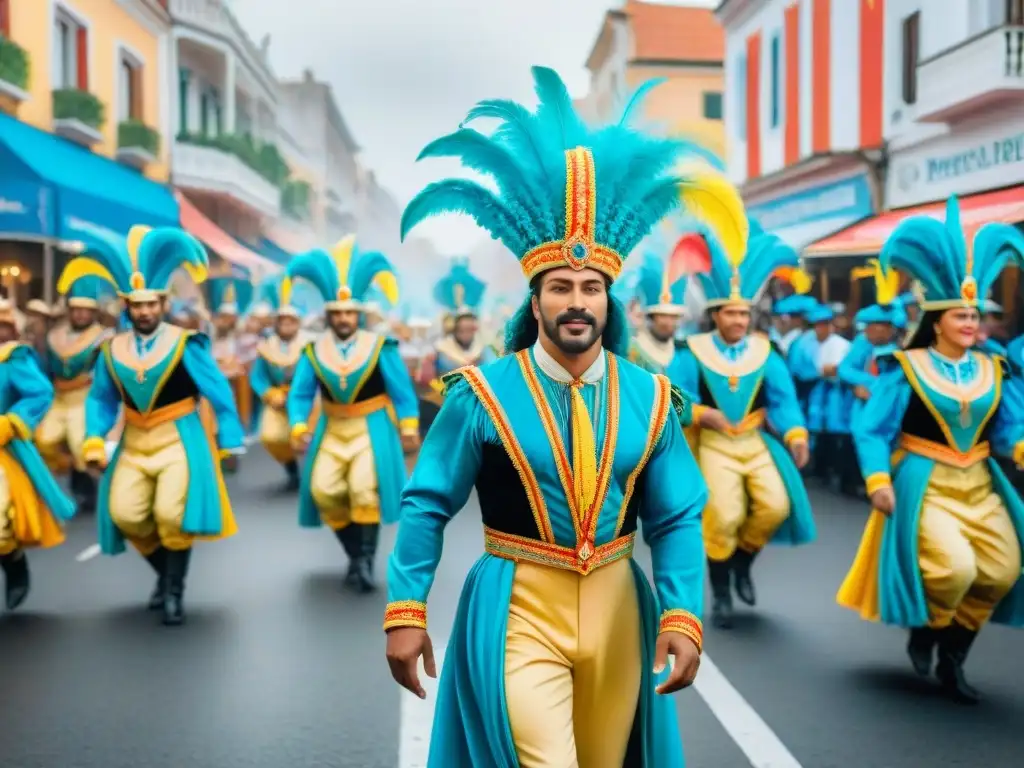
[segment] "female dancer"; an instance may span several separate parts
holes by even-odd
[[[1020,582],[1024,528],[1024,504],[992,457],[993,452],[1010,455],[1018,465],[1024,460],[1024,398],[1017,382],[1008,381],[1005,360],[973,350],[979,329],[979,306],[1008,260],[1024,256],[1024,236],[1012,226],[991,222],[966,239],[955,197],[947,202],[945,223],[923,216],[907,219],[894,230],[881,253],[882,268],[904,270],[925,286],[924,316],[905,350],[895,352],[895,365],[883,376],[852,429],[873,510],[855,561],[837,597],[839,604],[859,611],[863,618],[910,628],[908,652],[916,673],[927,677],[934,670],[943,688],[962,703],[976,703],[979,695],[964,679],[963,665],[977,634],[988,620],[1024,628],[1024,583]]]

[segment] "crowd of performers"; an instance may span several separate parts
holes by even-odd
[[[61,311],[30,305],[28,328],[10,303],[0,302],[0,551],[9,611],[25,601],[31,586],[26,549],[59,545],[75,511],[95,513],[101,552],[114,556],[132,545],[157,576],[148,605],[169,626],[184,622],[184,587],[194,542],[227,538],[238,530],[223,477],[256,440],[282,468],[286,492],[296,493],[299,525],[332,530],[349,562],[343,584],[362,593],[374,590],[380,525],[400,523],[387,572],[386,657],[397,682],[423,697],[418,664],[436,676],[426,602],[441,555],[444,527],[476,491],[484,525],[483,554],[468,575],[447,647],[428,762],[433,766],[678,766],[684,764],[672,693],[692,684],[701,661],[706,580],[714,626],[729,630],[736,600],[755,606],[753,566],[769,544],[806,545],[815,540],[815,520],[805,481],[813,474],[866,501],[867,527],[837,600],[866,619],[906,628],[912,667],[961,703],[979,700],[963,673],[972,642],[988,621],[1024,627],[1024,586],[1020,585],[1024,506],[1015,484],[1024,455],[1024,388],[1017,341],[1003,349],[982,327],[992,285],[1007,264],[1024,262],[1024,234],[997,222],[966,230],[953,197],[942,220],[912,216],[898,225],[870,269],[877,303],[859,310],[849,340],[832,308],[813,299],[796,251],[747,217],[740,198],[698,146],[645,133],[629,119],[645,93],[637,93],[620,121],[597,128],[584,124],[556,73],[535,67],[536,111],[502,99],[480,102],[457,131],[430,144],[420,157],[456,157],[494,180],[497,190],[462,178],[428,185],[405,209],[402,235],[434,214],[468,212],[517,258],[530,289],[517,309],[482,311],[487,286],[460,260],[434,286],[440,328],[427,315],[389,324],[384,309],[399,307],[399,275],[384,254],[360,248],[354,237],[292,257],[283,275],[261,282],[210,272],[206,249],[182,230],[135,227],[125,240],[91,239],[60,275]],[[206,308],[169,299],[170,279],[181,272],[207,288]],[[653,584],[631,558],[639,532],[651,549]],[[768,307],[763,294],[774,277],[793,290]],[[500,121],[487,135],[468,126],[479,117]]]

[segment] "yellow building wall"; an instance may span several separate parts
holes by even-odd
[[[708,120],[703,116],[703,96],[705,92],[716,92],[724,95],[725,84],[723,69],[710,71],[701,69],[685,70],[679,67],[653,67],[631,66],[626,76],[631,89],[653,78],[663,77],[668,79],[649,94],[645,103],[645,115],[648,120],[664,126],[671,131],[695,135],[710,149],[724,158],[726,146],[724,120]]]
[[[143,59],[143,122],[162,133],[161,101],[172,96],[165,91],[169,78],[160,69],[160,38],[133,17],[115,0],[68,0],[65,6],[72,16],[85,18],[89,31],[89,91],[105,105],[105,120],[102,130],[103,140],[92,149],[113,159],[117,151],[118,111],[117,98],[120,45],[124,45],[131,53]],[[17,118],[46,131],[52,131],[52,113],[54,22],[54,7],[63,4],[56,0],[13,0],[11,10],[11,38],[28,52],[30,60],[29,100],[18,107]],[[146,177],[165,182],[169,176],[170,137],[162,134],[160,158],[145,169]]]

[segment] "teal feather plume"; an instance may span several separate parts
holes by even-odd
[[[138,251],[139,268],[145,277],[147,289],[166,290],[175,271],[185,264],[198,268],[209,269],[209,259],[206,249],[195,237],[181,229],[169,227],[151,229],[142,239]]]
[[[383,253],[376,251],[362,251],[354,247],[347,283],[355,300],[362,301],[366,299],[369,291],[378,277],[383,274],[392,274],[397,282],[397,273],[391,262]]]
[[[101,264],[111,275],[116,280],[116,289],[124,294],[130,291],[130,278],[133,271],[127,250],[125,238],[91,233],[82,240],[84,247],[81,254]]]
[[[341,287],[336,264],[331,254],[322,249],[313,249],[294,256],[287,264],[286,273],[291,280],[303,280],[315,287],[325,302],[332,302],[337,301],[339,288]]]

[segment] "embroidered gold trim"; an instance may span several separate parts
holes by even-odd
[[[529,349],[517,352],[516,357],[541,420],[555,459],[556,467],[572,517],[577,539],[577,547],[593,549],[598,519],[609,489],[619,426],[619,387],[616,357],[603,351],[606,357],[605,396],[606,417],[602,436],[603,440],[601,455],[598,461],[596,489],[593,505],[587,510],[579,510],[573,482],[572,467],[556,420],[533,365]]]
[[[764,366],[772,349],[770,341],[762,336],[753,333],[747,337],[747,348],[738,360],[734,361],[727,358],[718,348],[711,333],[693,335],[687,339],[687,346],[697,359],[699,363],[711,371],[726,378],[739,378],[755,373]]]
[[[186,345],[193,332],[175,328],[177,332],[175,340],[176,347],[170,352],[171,358],[153,389],[150,400],[142,412],[147,414],[151,412],[153,407],[164,387],[183,357]],[[131,365],[115,359],[114,350],[114,342],[120,337],[116,337],[104,348],[108,350],[105,356],[107,361],[107,367],[126,407],[130,399],[122,383],[115,367],[115,360],[131,369]],[[145,373],[151,368],[132,368],[136,373],[137,378],[141,381],[145,381]],[[167,357],[166,352],[163,358],[153,363],[151,367],[154,367]],[[143,360],[148,360],[152,354],[144,356]]]
[[[297,364],[307,343],[300,335],[296,335],[287,345],[283,352],[281,349],[280,340],[276,335],[260,342],[257,347],[257,354],[267,363],[280,368],[291,368]]]
[[[407,600],[405,601],[394,601],[387,604],[385,611],[383,629],[387,630],[395,627],[414,627],[426,629],[427,625],[427,607],[425,603],[419,601]]]
[[[665,611],[661,616],[659,626],[659,633],[666,632],[675,632],[683,634],[692,640],[697,647],[699,654],[703,649],[703,630],[702,621],[692,613],[679,609]]]
[[[152,347],[141,357],[137,354],[134,342],[134,333],[130,331],[118,334],[110,341],[110,352],[115,362],[144,377],[146,373],[166,360],[185,333],[184,329],[164,323]]]
[[[463,376],[478,399],[491,421],[524,487],[541,538],[547,542],[554,542],[554,538],[544,496],[536,477],[503,409],[490,386],[475,367],[460,369]]]
[[[336,339],[333,333],[324,333],[314,344],[314,349],[318,360],[325,369],[342,379],[346,379],[367,362],[373,353],[376,346],[382,343],[383,338],[361,329],[357,331],[349,357],[343,357],[337,346]]]
[[[967,468],[981,461],[988,459],[991,455],[990,445],[987,441],[979,442],[966,452],[957,450],[949,446],[909,434],[902,434],[900,440],[900,447],[910,453],[934,460],[939,463],[958,468]]]
[[[485,527],[485,550],[491,555],[516,562],[527,562],[586,575],[597,569],[632,555],[635,542],[635,533],[619,537],[610,542],[594,547],[592,553],[582,557],[578,548],[567,547],[502,532]]]
[[[70,338],[72,331],[69,323],[65,322],[52,329],[47,335],[47,345],[52,353],[65,362],[88,349],[93,347],[102,342],[107,330],[104,326],[95,323],[77,334],[74,338]]]
[[[479,364],[484,350],[484,344],[477,336],[468,350],[463,349],[452,336],[446,336],[435,344],[435,352],[444,356],[455,363],[460,367]]]
[[[993,385],[995,364],[987,356],[974,352],[970,353],[978,367],[978,375],[964,386],[960,386],[942,376],[938,370],[934,359],[927,349],[909,349],[903,353],[914,369],[919,379],[931,389],[953,400],[971,402],[985,395]]]
[[[387,409],[394,420],[394,411],[390,397],[386,394],[381,394],[362,401],[351,403],[342,403],[325,400],[321,403],[323,411],[328,417],[345,419],[364,417],[378,411]]]
[[[618,514],[616,530],[618,536],[624,524],[625,516],[639,477],[649,460],[666,424],[671,407],[671,384],[667,377],[662,375],[655,375],[655,396],[650,417],[644,452],[640,460],[628,476],[625,486],[621,505]]]
[[[887,472],[878,472],[870,474],[865,480],[866,492],[870,497],[876,491],[886,487],[890,487],[892,483],[891,475]]]
[[[147,413],[142,413],[126,406],[124,410],[126,424],[143,429],[151,429],[164,423],[182,418],[196,411],[198,402],[193,398],[189,397],[155,409]]]

